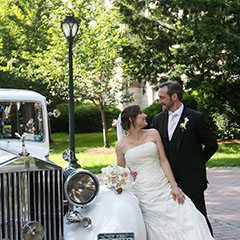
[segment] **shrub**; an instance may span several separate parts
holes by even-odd
[[[183,96],[183,100],[182,101],[184,105],[185,106],[192,109],[197,110],[198,110],[197,106],[197,102],[194,96],[189,92],[185,92]]]
[[[75,108],[75,132],[78,133],[83,133],[100,132],[102,131],[101,116],[100,111],[92,104],[77,104]]]
[[[88,103],[78,103],[80,104],[75,104],[74,109],[75,132],[76,133],[85,133],[100,132],[102,131],[102,127],[101,114],[100,112],[94,104]],[[69,120],[68,108],[68,104],[64,104],[57,105],[57,109],[61,112],[61,114],[59,118],[51,118],[51,131],[54,132],[67,132],[68,134],[69,129],[68,118]],[[117,118],[120,112],[119,108],[108,106],[105,108],[105,112],[107,124],[107,128],[111,128],[112,123],[113,119]]]
[[[216,124],[216,129],[215,131],[218,138],[224,140],[234,139],[238,139],[240,136],[240,128],[239,124],[231,119],[226,113],[222,114],[218,113],[216,113],[212,115],[215,126]]]
[[[223,105],[219,100],[219,102],[216,100],[214,95],[204,93],[204,94],[195,93],[195,98],[197,102],[197,110],[204,113],[205,116],[211,128],[218,139],[226,140],[229,139],[239,139],[240,135],[240,130],[239,119],[240,115],[238,110],[237,112],[237,104],[230,104],[226,101]]]
[[[61,114],[58,118],[50,117],[51,129],[51,131],[52,133],[57,132],[67,132],[69,131],[68,122],[68,104],[63,103],[56,106],[56,110],[57,109],[59,110]]]
[[[151,126],[153,116],[154,116],[160,112],[162,111],[162,105],[158,103],[158,100],[155,100],[150,106],[144,109],[143,110],[144,113],[147,114],[147,121],[150,127],[150,124]]]

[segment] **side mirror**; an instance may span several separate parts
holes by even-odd
[[[58,109],[54,109],[53,112],[49,112],[48,114],[51,118],[52,117],[58,118],[61,114],[61,113]]]
[[[66,162],[67,160],[69,164],[69,168],[71,168],[71,164],[74,154],[72,150],[68,149],[64,151],[62,155],[63,158]]]

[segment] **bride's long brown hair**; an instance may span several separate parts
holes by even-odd
[[[123,129],[125,130],[129,130],[131,123],[132,123],[134,127],[134,123],[137,115],[141,113],[141,109],[139,105],[132,105],[128,106],[122,111],[121,116],[121,124]],[[131,118],[131,122],[130,120]]]

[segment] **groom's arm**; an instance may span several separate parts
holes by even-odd
[[[212,132],[203,114],[201,112],[200,115],[197,125],[197,130],[201,140],[201,142],[204,146],[203,147],[203,154],[205,162],[207,162],[213,155],[216,152],[218,148],[218,146],[216,138]]]

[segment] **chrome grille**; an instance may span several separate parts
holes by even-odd
[[[0,239],[5,240],[22,240],[22,235],[21,231],[23,226],[30,221],[36,221],[41,223],[44,227],[45,234],[43,240],[59,240],[63,239],[63,205],[62,172],[61,168],[55,165],[39,160],[33,158],[29,159],[24,159],[22,158],[17,161],[15,161],[8,165],[3,167],[0,166]]]

